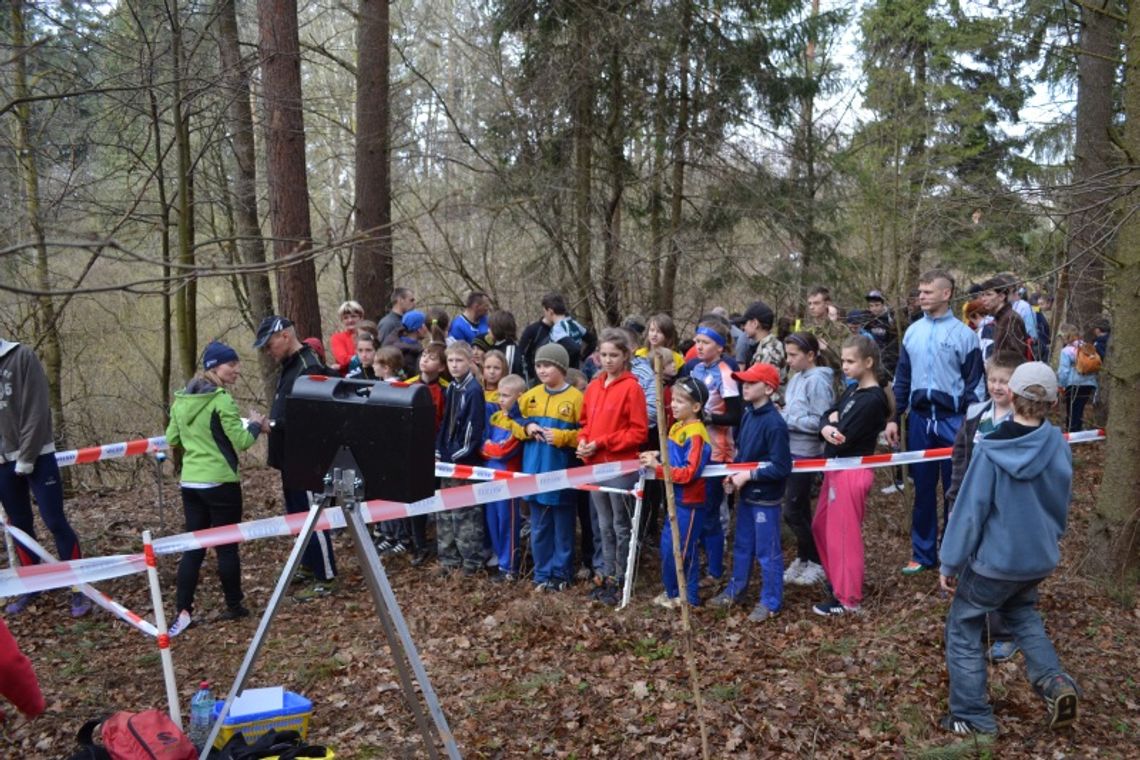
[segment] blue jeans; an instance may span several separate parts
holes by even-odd
[[[762,587],[758,601],[773,612],[779,611],[782,606],[784,564],[781,545],[780,524],[781,507],[778,503],[762,505],[741,500],[736,505],[737,518],[733,549],[733,565],[731,579],[723,594],[738,602],[747,588],[754,561],[760,563]]]
[[[982,639],[987,613],[998,611],[1024,655],[1028,680],[1035,686],[1048,677],[1062,673],[1060,662],[1035,606],[1038,598],[1037,588],[1042,579],[1026,581],[1004,581],[984,577],[967,568],[962,572],[946,621],[946,658],[950,686],[949,705],[951,714],[986,732],[996,732],[996,723],[986,694],[987,664]]]
[[[914,504],[912,520],[912,560],[925,566],[934,567],[938,565],[938,544],[940,533],[940,525],[944,523],[948,511],[943,497],[942,519],[940,523],[938,503],[938,482],[941,478],[943,495],[950,486],[952,474],[952,462],[948,460],[910,464],[914,485]],[[914,451],[935,448],[952,447],[962,420],[961,416],[938,420],[929,420],[911,410],[907,420],[907,450]]]

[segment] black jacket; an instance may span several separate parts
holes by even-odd
[[[312,374],[334,374],[325,366],[308,346],[303,346],[300,350],[285,359],[282,363],[277,385],[270,412],[271,426],[268,442],[268,465],[280,470],[284,459],[286,424],[286,398],[291,392],[298,376]]]

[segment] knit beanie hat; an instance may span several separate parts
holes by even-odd
[[[569,367],[569,356],[567,351],[564,347],[557,343],[547,343],[538,348],[535,355],[535,365],[544,362],[553,364],[559,367],[565,374]]]
[[[219,365],[239,360],[236,351],[229,346],[219,341],[212,341],[206,347],[203,353],[202,360],[203,369],[208,370],[212,369]]]

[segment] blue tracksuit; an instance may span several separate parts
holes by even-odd
[[[518,500],[510,500],[491,502],[486,505],[485,515],[491,547],[498,559],[498,566],[501,573],[518,573],[520,557],[518,544],[521,518]],[[487,436],[482,448],[482,453],[486,460],[485,466],[497,470],[518,472],[521,466],[522,444],[515,436],[516,426],[521,424],[522,418],[516,403],[509,412],[497,411],[489,417]]]
[[[783,578],[784,568],[780,536],[780,511],[786,479],[792,470],[788,427],[772,402],[759,407],[751,406],[745,410],[737,440],[737,462],[768,462],[767,466],[755,469],[750,474],[750,480],[741,488],[737,506],[737,520],[734,538],[732,577],[723,594],[737,601],[747,588],[753,563],[759,561],[762,572],[762,588],[759,602],[774,613],[782,607]]]
[[[927,314],[910,326],[904,335],[894,386],[896,405],[900,415],[907,409],[907,450],[952,447],[966,410],[971,403],[982,400],[984,369],[979,337],[949,311],[936,319]],[[953,471],[951,461],[911,464],[915,492],[912,525],[912,551],[914,561],[929,567],[936,565],[939,530],[937,487],[940,476],[944,493],[950,486]]]

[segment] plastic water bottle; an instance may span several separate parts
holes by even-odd
[[[188,737],[195,746],[201,748],[207,741],[211,730],[212,714],[214,703],[214,698],[208,681],[200,681],[199,689],[194,695],[190,704],[190,720]]]

